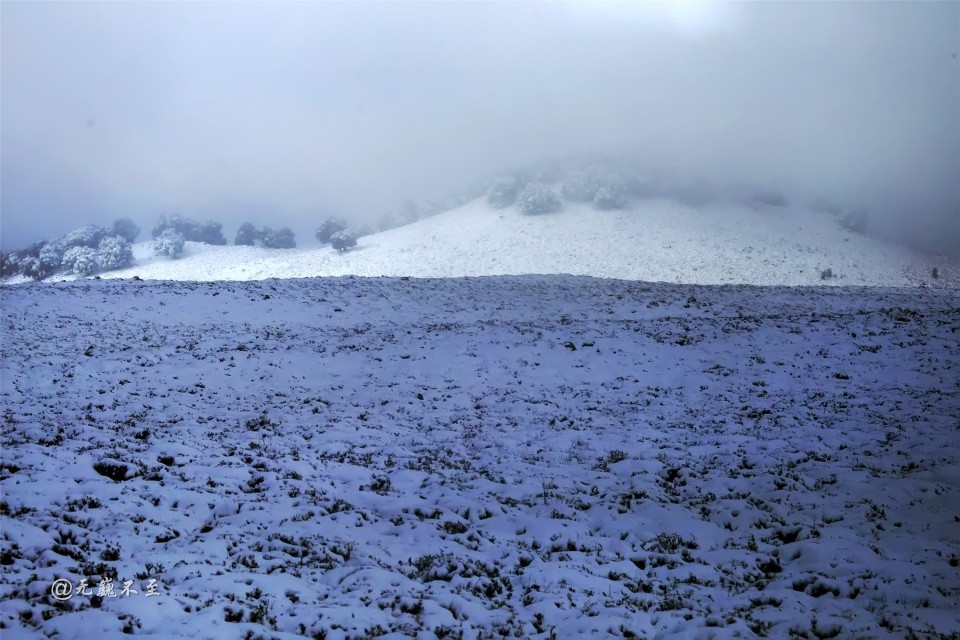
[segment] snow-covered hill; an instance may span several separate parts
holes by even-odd
[[[2,459],[0,463],[0,633],[3,637],[112,638],[128,633],[167,638],[494,638],[956,637],[960,630],[960,377],[960,297],[951,289],[697,287],[556,276],[438,280],[349,278],[224,283],[88,282],[2,289]]]
[[[307,238],[299,239],[304,248],[285,250],[227,246],[219,247],[189,243],[184,257],[176,261],[154,257],[147,242],[136,246],[136,267],[101,275],[107,277],[177,280],[243,280],[340,275],[440,277],[535,274],[571,274],[644,281],[701,284],[810,285],[953,286],[960,284],[960,265],[893,246],[844,230],[833,216],[809,210],[773,207],[759,210],[733,204],[692,207],[665,200],[633,201],[626,210],[598,211],[588,205],[566,204],[559,214],[526,217],[512,208],[494,210],[482,200],[397,229],[360,238],[356,249],[342,255]],[[829,268],[836,277],[823,281],[820,273]],[[941,277],[935,280],[929,275],[936,265]]]

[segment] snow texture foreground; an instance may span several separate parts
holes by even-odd
[[[87,282],[3,288],[0,615],[3,637],[103,638],[123,634],[205,638],[514,637],[956,637],[960,630],[960,296],[948,290],[896,289],[701,287],[540,276],[438,280],[353,278],[221,283]],[[50,592],[57,578],[90,590],[58,601]]]

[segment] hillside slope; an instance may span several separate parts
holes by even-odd
[[[216,247],[189,243],[184,257],[174,261],[154,257],[147,242],[136,246],[137,266],[101,277],[212,281],[347,275],[437,277],[538,274],[569,274],[635,280],[699,284],[813,285],[954,286],[960,281],[960,268],[942,259],[925,256],[845,231],[832,216],[802,209],[754,209],[735,205],[695,208],[664,200],[635,201],[624,211],[597,211],[586,205],[567,204],[560,213],[542,216],[523,216],[512,207],[497,211],[479,199],[462,207],[397,229],[360,238],[356,249],[341,255],[311,239],[299,239],[304,248],[283,251],[248,247]],[[822,281],[821,271],[830,268],[836,277]],[[934,265],[942,275],[937,281],[929,276]]]

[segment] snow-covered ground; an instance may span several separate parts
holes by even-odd
[[[834,216],[801,208],[768,208],[759,210],[733,204],[692,207],[666,200],[634,200],[626,210],[596,211],[591,206],[567,203],[559,214],[524,216],[513,207],[497,211],[480,199],[454,210],[397,229],[360,238],[357,248],[342,255],[308,237],[299,239],[302,248],[290,250],[230,246],[218,247],[188,242],[185,257],[175,260],[155,257],[147,241],[135,247],[136,267],[105,273],[101,277],[212,281],[347,275],[437,277],[538,274],[570,274],[645,281],[696,284],[927,286],[960,286],[960,262],[922,255],[843,229]],[[822,281],[820,273],[829,268],[836,277]],[[940,279],[930,277],[933,266],[939,269]]]
[[[2,288],[1,637],[107,638],[128,632],[159,637],[233,638],[500,637],[934,637],[960,634],[960,300],[954,289],[697,287],[562,276],[436,279],[352,278],[216,283],[107,281]],[[444,267],[411,249],[444,242],[443,225],[469,224],[487,271],[526,269],[520,243],[540,258],[552,251],[518,235],[502,250],[484,244],[484,230],[505,222],[472,218],[470,209],[389,233],[401,237],[388,255],[376,235],[350,255],[227,248],[201,251],[177,263],[184,279],[261,278],[287,268],[299,272],[393,269],[426,275]],[[570,271],[587,255],[593,268],[612,253],[608,275],[644,277],[653,272],[724,282],[725,264],[698,262],[696,244],[669,247],[667,233],[651,241],[639,223],[628,231],[644,248],[626,241],[593,246],[570,212],[548,220],[509,218],[515,227],[540,223],[570,238],[571,252],[555,251],[555,263]],[[895,276],[900,263],[875,262],[851,236],[846,254],[810,252],[807,270],[831,267],[854,283]],[[745,279],[803,282],[811,277],[758,240],[752,254],[730,253],[730,274],[749,265]],[[85,578],[92,592],[57,601],[50,590],[58,578],[75,590]],[[170,274],[173,267],[141,264],[139,275]],[[252,258],[242,267],[221,258],[240,250]],[[661,233],[673,213],[661,209],[657,229]],[[109,597],[103,577],[112,577],[117,597]],[[124,580],[139,593],[123,596]],[[468,251],[467,241],[443,251]]]

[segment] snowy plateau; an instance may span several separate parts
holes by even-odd
[[[355,251],[189,246],[183,260],[160,260],[139,244],[136,267],[95,280],[4,285],[2,295],[2,457],[0,467],[0,635],[3,639],[148,637],[168,638],[960,638],[960,299],[953,267],[842,231],[831,217],[742,210],[691,224],[700,211],[654,202],[641,222],[631,213],[569,210],[530,219],[476,204],[361,240]]]

